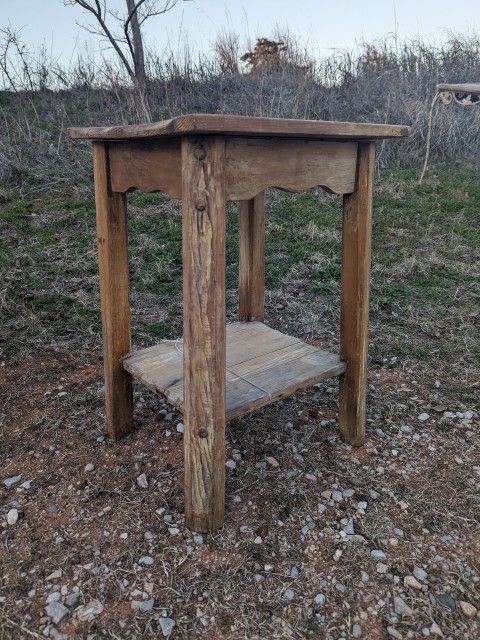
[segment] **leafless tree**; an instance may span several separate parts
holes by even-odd
[[[94,24],[79,24],[90,33],[102,37],[113,48],[127,73],[133,82],[138,93],[142,115],[145,119],[150,120],[150,115],[146,100],[146,90],[147,78],[145,60],[145,53],[142,29],[142,25],[151,17],[164,14],[174,8],[181,0],[126,0],[126,11],[122,13],[113,9],[108,6],[108,0],[64,0],[65,5],[77,5],[93,17]]]

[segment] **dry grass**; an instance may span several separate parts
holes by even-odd
[[[261,55],[251,73],[242,62],[238,36],[229,34],[219,38],[213,56],[198,56],[187,49],[181,59],[173,55],[149,56],[148,109],[154,120],[195,112],[370,122],[387,122],[411,125],[413,133],[407,141],[389,141],[380,145],[378,159],[380,167],[420,165],[424,153],[429,107],[438,82],[471,81],[480,76],[480,37],[452,36],[444,45],[436,47],[418,40],[398,45],[389,40],[364,45],[355,52],[341,51],[320,59],[314,59],[287,33],[276,38],[284,43],[280,52]],[[24,194],[46,189],[62,191],[73,182],[89,184],[91,171],[89,146],[69,143],[66,136],[67,126],[136,123],[143,117],[129,82],[114,65],[96,65],[90,60],[79,60],[68,68],[61,68],[56,61],[23,49],[9,48],[0,28],[0,88],[0,133],[0,198],[9,199],[21,190]],[[452,103],[449,107],[439,106],[435,116],[432,143],[432,160],[476,159],[480,113],[479,107],[464,108]]]

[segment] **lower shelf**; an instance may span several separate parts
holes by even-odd
[[[281,398],[291,395],[299,389],[345,372],[345,365],[336,355],[307,344],[296,338],[272,329],[260,322],[237,322],[226,325],[226,417],[227,421],[250,412]],[[124,368],[153,391],[166,397],[169,403],[182,410],[183,400],[183,341],[179,339],[162,342],[155,346],[134,352],[124,359]]]

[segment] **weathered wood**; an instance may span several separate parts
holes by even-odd
[[[110,437],[119,438],[132,430],[133,410],[132,381],[131,376],[123,367],[122,360],[130,351],[131,345],[129,294],[128,245],[127,232],[126,199],[124,194],[112,192],[109,183],[109,167],[108,146],[102,143],[94,143],[93,151],[99,271],[104,353],[105,395],[107,430]]]
[[[407,136],[410,131],[409,127],[400,125],[343,122],[253,117],[214,114],[188,114],[171,119],[153,123],[137,125],[98,127],[76,127],[68,129],[69,136],[74,139],[109,140],[119,140],[164,137],[177,137],[187,135],[221,134],[226,135],[297,137],[305,138],[366,139],[393,138]]]
[[[341,433],[353,446],[363,445],[365,437],[366,399],[368,339],[369,293],[370,277],[372,213],[373,184],[375,164],[375,143],[359,143],[356,186],[353,194],[344,196],[343,234],[342,239],[341,312],[340,340],[341,348],[341,359],[346,363],[346,371],[340,378],[339,401],[339,417]]]
[[[232,420],[281,398],[291,395],[296,391],[327,378],[336,376],[345,371],[345,366],[338,356],[303,342],[296,338],[272,329],[258,321],[229,323],[226,332],[226,420]],[[124,360],[124,367],[150,389],[166,397],[168,401],[182,411],[184,394],[182,370],[183,340],[167,341],[155,346],[135,352]]]
[[[350,193],[354,190],[357,152],[357,143],[352,142],[293,140],[284,140],[280,143],[275,139],[226,137],[226,199],[236,201],[249,200],[271,185],[289,191],[303,191],[319,185],[332,193]],[[174,198],[181,199],[181,163],[180,140],[175,139],[121,141],[110,143],[110,154],[112,191],[125,192],[137,188],[147,192],[162,191]]]
[[[273,186],[287,191],[300,192],[316,186],[321,186],[331,193],[350,193],[354,190],[357,149],[357,144],[353,142],[290,140],[279,141],[274,139],[248,138],[227,138],[226,153],[226,169],[227,196],[229,200],[248,200],[267,188]]]
[[[212,531],[223,525],[225,496],[225,395],[226,379],[225,360],[225,177],[225,142],[223,138],[194,138],[184,137],[182,141],[183,246],[184,361],[183,368],[185,433],[184,437],[185,457],[185,510],[187,526],[196,531]]]
[[[448,91],[456,93],[460,93],[473,94],[477,95],[480,94],[480,84],[478,83],[450,84],[452,83],[442,83],[437,85],[437,91],[441,92],[444,91]]]
[[[161,191],[168,194],[171,198],[182,199],[182,188],[181,177],[182,173],[181,162],[181,147],[179,138],[157,141],[133,140],[129,142],[115,142],[110,144],[111,185],[113,191],[126,192],[135,188],[145,192]]]
[[[264,192],[260,192],[254,199],[239,202],[239,319],[247,321],[254,320],[264,321],[265,273],[265,219]]]

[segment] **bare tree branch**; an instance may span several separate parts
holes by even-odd
[[[96,22],[96,27],[82,24],[80,25],[90,33],[104,38],[115,51],[137,90],[141,109],[145,117],[149,118],[149,112],[146,100],[146,86],[147,82],[143,36],[140,28],[148,18],[164,14],[174,8],[181,0],[126,0],[127,13],[123,16],[118,12],[108,7],[107,0],[64,0],[64,5],[78,6],[93,16]],[[112,24],[112,20],[117,23],[116,29]]]

